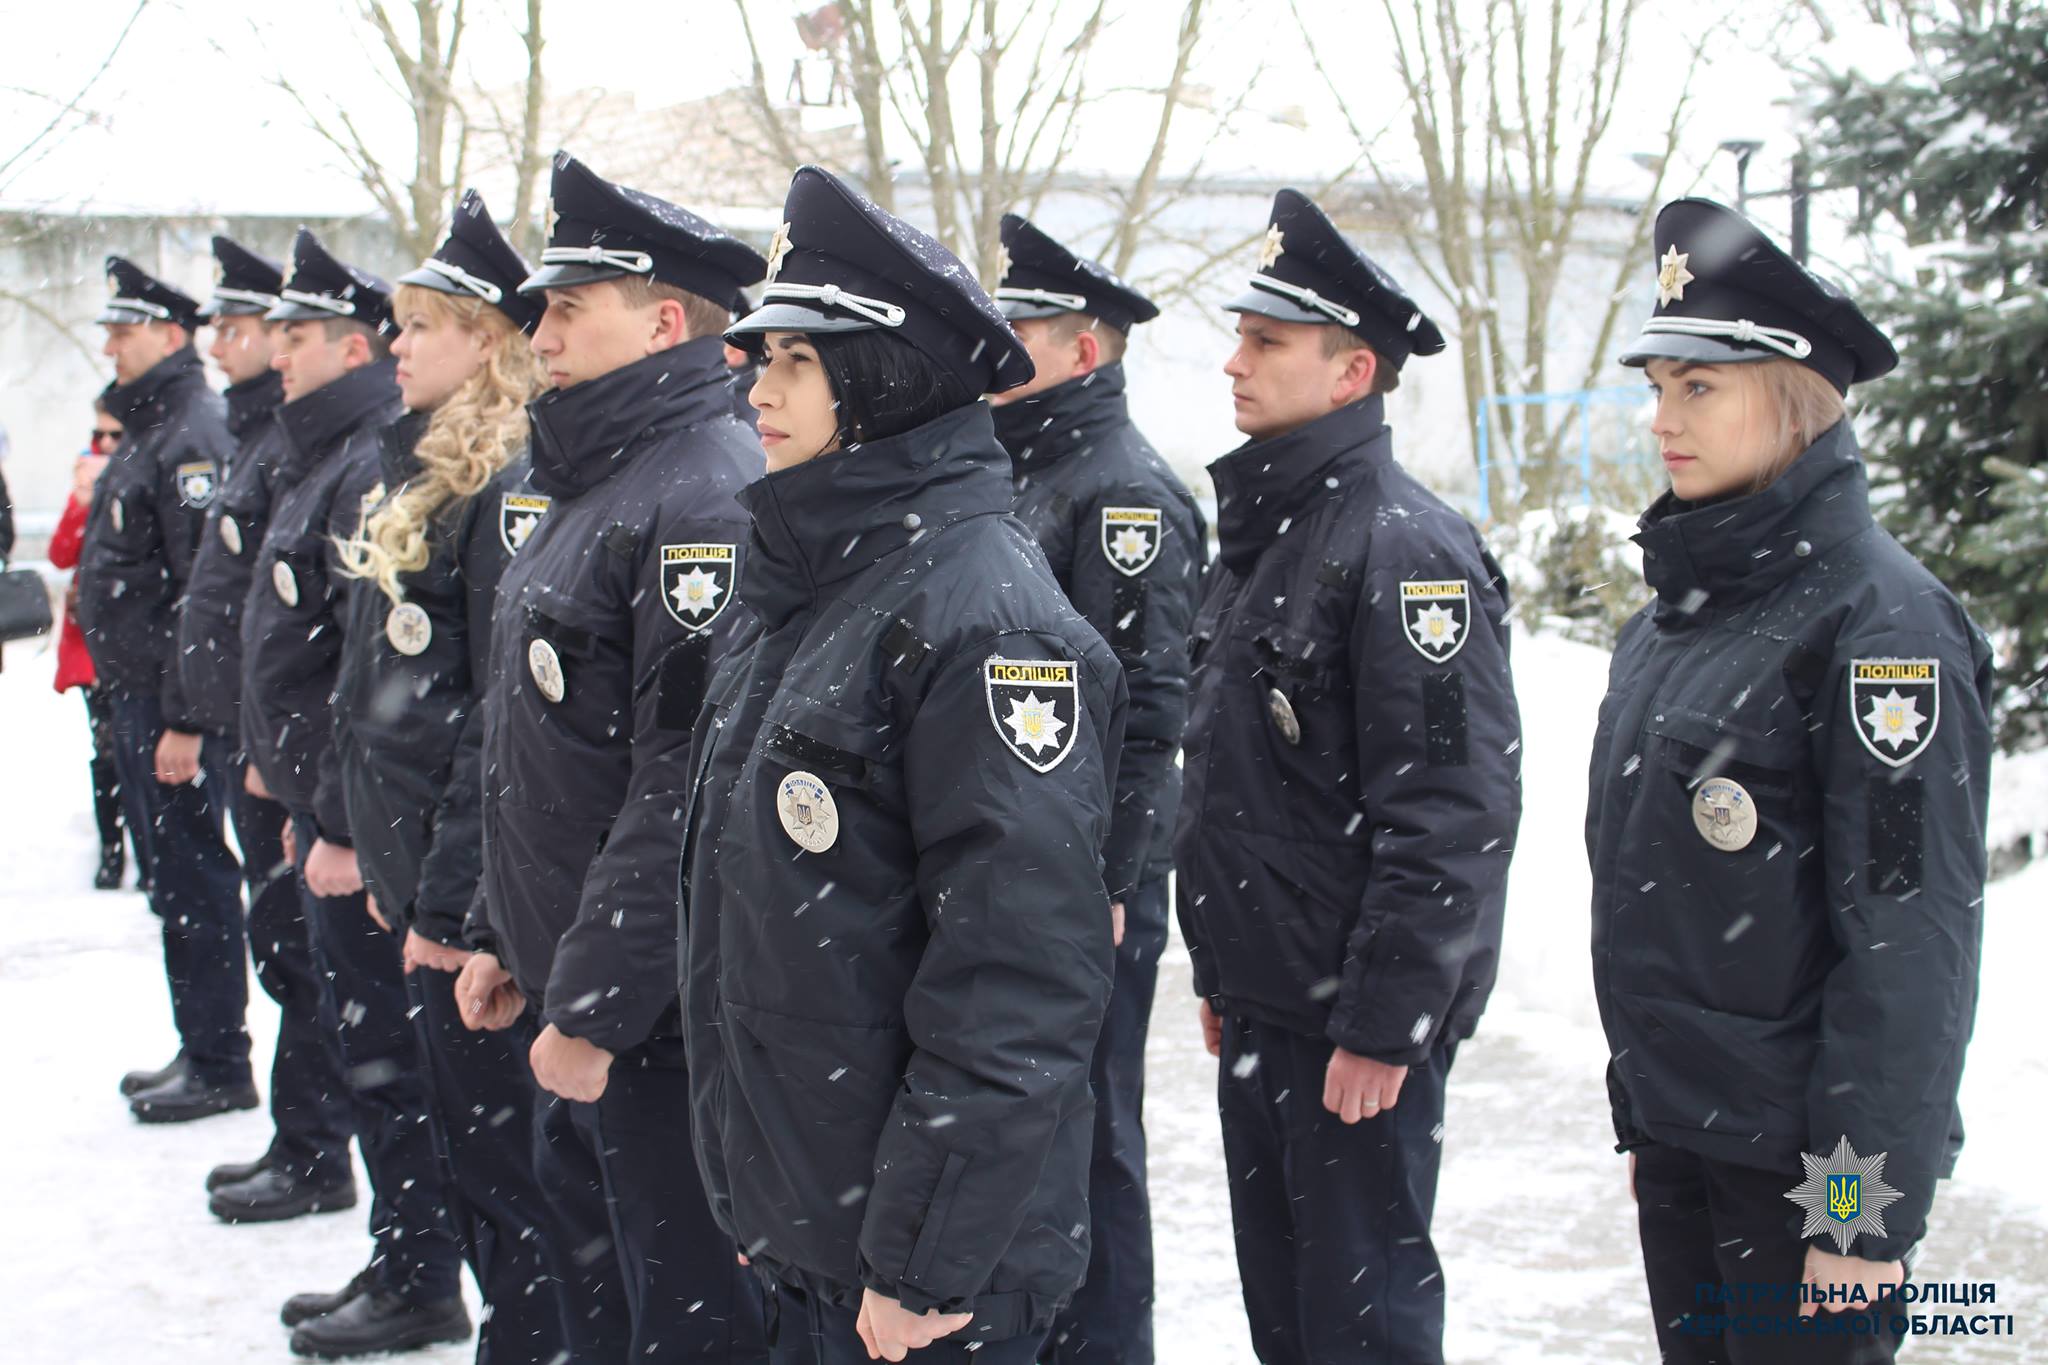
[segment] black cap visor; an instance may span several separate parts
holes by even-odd
[[[577,262],[561,264],[543,264],[519,285],[518,292],[527,295],[539,294],[549,289],[570,288],[597,282],[622,278],[635,273],[615,266]]]
[[[1687,364],[1736,364],[1788,358],[1781,352],[1763,347],[1738,343],[1730,339],[1667,333],[1645,332],[1639,336],[1619,358],[1620,365],[1643,369],[1652,359],[1665,359]]]
[[[1223,311],[1254,314],[1286,322],[1322,325],[1338,325],[1338,320],[1324,313],[1306,308],[1284,297],[1265,290],[1253,288],[1224,306]]]
[[[791,301],[772,301],[764,304],[736,322],[724,335],[726,342],[751,355],[758,355],[763,347],[765,335],[770,332],[822,333],[842,333],[866,330],[883,330],[881,325],[867,318],[840,310]]]

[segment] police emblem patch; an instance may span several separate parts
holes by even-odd
[[[1939,724],[1939,661],[1934,659],[1854,659],[1849,668],[1849,700],[1857,735],[1868,751],[1888,766],[1902,767],[1928,749]]]
[[[1433,663],[1445,662],[1460,651],[1469,633],[1471,611],[1468,580],[1402,581],[1399,586],[1404,635],[1417,652]]]
[[[799,771],[787,774],[776,788],[776,806],[779,819],[784,831],[798,846],[811,853],[824,853],[835,844],[839,827],[839,817],[832,793],[823,781],[811,773]]]
[[[1693,796],[1692,813],[1696,828],[1706,842],[1720,851],[1736,852],[1748,847],[1755,838],[1759,817],[1753,800],[1743,785],[1723,777],[1712,777],[1701,782]]]
[[[660,583],[664,605],[675,620],[694,631],[706,631],[731,600],[736,560],[735,544],[684,544],[661,546]]]
[[[244,543],[242,531],[235,519],[231,516],[224,515],[219,522],[219,537],[231,556],[239,557],[243,551]]]
[[[1888,1185],[1882,1176],[1887,1153],[1879,1153],[1870,1158],[1859,1157],[1844,1135],[1829,1158],[1800,1153],[1806,1179],[1783,1196],[1803,1209],[1807,1215],[1801,1236],[1807,1239],[1826,1232],[1846,1256],[1856,1235],[1888,1236],[1882,1217],[1883,1210],[1902,1197],[1902,1192]]]
[[[188,506],[205,509],[213,501],[218,485],[218,473],[215,464],[209,460],[179,465],[177,472],[177,486],[181,500]]]
[[[1043,774],[1052,771],[1069,755],[1076,740],[1081,719],[1077,663],[1064,660],[1012,660],[992,656],[984,665],[990,719],[1005,746],[1032,769]]]
[[[300,602],[300,591],[296,576],[289,563],[281,559],[274,561],[271,575],[273,588],[280,601],[288,608],[295,608]]]
[[[520,551],[549,509],[553,500],[549,497],[535,494],[507,493],[502,497],[499,524],[501,542],[508,553],[516,555]]]
[[[1160,552],[1163,532],[1163,515],[1160,509],[1136,507],[1104,507],[1102,511],[1100,540],[1103,551],[1111,566],[1129,577],[1141,574],[1155,562]]]
[[[403,655],[416,656],[424,652],[431,642],[433,635],[431,620],[424,608],[415,603],[400,603],[388,614],[386,626],[387,639],[394,649]]]

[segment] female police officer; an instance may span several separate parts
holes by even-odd
[[[542,310],[516,290],[529,271],[473,191],[463,197],[447,240],[395,293],[397,380],[408,415],[381,432],[385,499],[341,551],[344,568],[363,580],[351,595],[334,715],[347,804],[364,880],[381,917],[403,936],[406,981],[437,1138],[455,1177],[448,1210],[488,1307],[478,1353],[493,1360],[549,1362],[564,1350],[563,1325],[545,1254],[560,1249],[539,1225],[544,1203],[525,1140],[536,1096],[525,1055],[532,1031],[477,1032],[463,1026],[455,996],[455,976],[469,956],[462,932],[480,872],[479,758],[490,625],[498,577],[547,503],[525,486],[526,405],[537,389],[538,368],[527,339]]]
[[[762,305],[729,335],[766,361],[752,393],[770,473],[741,495],[754,520],[740,594],[762,621],[762,636],[720,670],[699,720],[683,906],[694,1131],[712,1209],[769,1286],[771,1356],[778,1364],[867,1360],[1028,1362],[1087,1265],[1088,1068],[1108,992],[1112,924],[1100,857],[1126,697],[1119,667],[1107,645],[1068,604],[1011,507],[1009,464],[978,395],[1028,381],[1030,360],[1001,316],[952,254],[813,167],[793,179]]]
[[[1657,218],[1658,308],[1622,362],[1645,369],[1657,403],[1654,430],[1673,486],[1645,513],[1637,539],[1655,598],[1621,633],[1592,753],[1587,834],[1594,875],[1594,975],[1612,1055],[1609,1078],[1619,1145],[1630,1154],[1655,1327],[1667,1361],[1888,1360],[1896,1345],[1853,1308],[1899,1283],[1960,1135],[1954,1106],[1975,1003],[1990,742],[1988,647],[1953,596],[1875,525],[1843,394],[1897,364],[1891,344],[1842,294],[1808,274],[1737,214],[1701,199],[1669,203]],[[1773,1323],[1722,1324],[1729,1302],[1713,1285],[1758,1282],[1812,1286]]]

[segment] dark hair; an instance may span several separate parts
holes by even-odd
[[[328,341],[338,341],[352,333],[362,335],[368,344],[371,357],[373,363],[389,359],[391,355],[391,337],[378,327],[352,318],[319,318]]]
[[[916,428],[979,398],[963,382],[904,340],[878,329],[837,333],[807,333],[837,403],[841,441],[845,444],[878,440]]]

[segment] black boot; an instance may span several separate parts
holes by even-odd
[[[132,1071],[123,1076],[119,1086],[120,1092],[124,1097],[132,1098],[147,1090],[154,1089],[185,1078],[188,1073],[188,1064],[182,1051],[166,1065],[158,1069]]]
[[[293,1354],[328,1359],[421,1349],[433,1345],[466,1341],[471,1336],[471,1324],[459,1296],[427,1305],[416,1305],[395,1294],[372,1287],[328,1314],[306,1320],[293,1330],[289,1344]]]
[[[339,1291],[327,1292],[312,1291],[293,1295],[285,1303],[280,1312],[280,1319],[286,1327],[296,1327],[305,1322],[334,1312],[373,1287],[375,1283],[374,1267],[367,1266],[360,1271]]]
[[[187,1074],[166,1084],[139,1092],[131,1099],[130,1108],[136,1118],[145,1123],[166,1123],[185,1122],[235,1110],[254,1109],[260,1102],[253,1083],[246,1081],[224,1085],[213,1085]]]
[[[101,858],[93,883],[95,890],[120,890],[125,873],[125,854],[119,841],[103,846]]]
[[[240,1183],[248,1180],[271,1167],[274,1155],[267,1149],[264,1154],[253,1161],[223,1163],[216,1166],[206,1175],[205,1188],[210,1193],[227,1185]]]
[[[209,1210],[218,1218],[229,1223],[280,1222],[311,1213],[339,1211],[355,1207],[358,1194],[351,1174],[324,1183],[295,1175],[284,1168],[272,1166],[244,1181],[216,1188],[209,1202]]]

